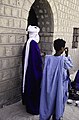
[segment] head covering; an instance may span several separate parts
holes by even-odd
[[[39,27],[35,26],[31,26],[31,24],[28,28],[29,36],[29,41],[31,39],[37,42],[38,44],[39,40],[39,35],[38,34],[40,30]]]
[[[29,25],[27,30],[29,33],[29,38],[26,45],[25,56],[24,65],[24,69],[23,82],[23,93],[24,93],[25,79],[26,72],[28,64],[29,51],[30,47],[30,42],[33,40],[38,43],[39,41],[39,35],[38,34],[40,30],[40,28],[36,26],[33,26]]]
[[[40,29],[39,27],[35,26],[33,26],[29,25],[28,28],[28,32],[31,33],[39,33]]]

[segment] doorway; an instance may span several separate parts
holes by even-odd
[[[35,0],[35,1],[32,6],[29,12],[28,23],[28,25],[34,25],[40,27],[40,42],[39,44],[41,52],[45,52],[47,54],[52,54],[53,48],[53,39],[54,25],[53,14],[50,6],[47,0]]]

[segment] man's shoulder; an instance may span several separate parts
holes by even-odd
[[[32,40],[30,44],[34,44],[37,45],[36,41]]]
[[[39,45],[33,40],[32,40],[30,44],[30,46],[35,48],[36,47]]]

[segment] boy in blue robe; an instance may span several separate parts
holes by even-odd
[[[56,52],[54,55],[47,55],[45,59],[45,63],[44,68],[42,81],[41,88],[40,106],[40,120],[49,120],[52,114],[53,116],[53,120],[60,120],[63,115],[65,106],[65,102],[66,102],[68,95],[67,97],[68,89],[68,80],[69,82],[68,72],[67,72],[73,65],[71,59],[68,55],[68,48],[65,48],[65,44],[66,42],[62,39],[58,39],[54,41],[54,48]],[[66,55],[64,56],[60,55],[64,52],[64,50]]]
[[[39,40],[39,36],[38,34],[40,30],[37,26],[31,26],[31,24],[28,28],[29,36],[29,40],[28,38],[27,44],[25,44],[23,51],[23,72],[22,70],[23,76],[22,92],[22,102],[26,107],[26,111],[31,114],[36,115],[40,114],[39,113],[40,96],[40,86],[42,78],[42,61],[39,48],[38,45]]]

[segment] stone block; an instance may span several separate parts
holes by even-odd
[[[9,37],[9,43],[15,43],[15,34],[10,34]]]
[[[1,17],[0,18],[0,26],[5,27],[9,26],[8,25],[8,19]]]
[[[18,17],[20,17],[21,19],[22,15],[22,10],[20,9],[18,9]]]
[[[49,44],[45,44],[46,48],[45,48],[47,51],[52,50],[52,44],[50,42]]]
[[[7,70],[3,70],[2,73],[2,81],[10,79],[11,73],[10,74],[10,69],[5,69]],[[5,88],[5,83],[4,86]]]
[[[8,0],[2,0],[3,5],[4,4],[8,4],[7,5],[9,4]]]
[[[30,0],[26,0],[28,1],[24,3],[23,8],[24,9],[28,11],[30,10],[31,4],[29,1]]]
[[[1,36],[0,34],[0,45],[2,43]]]
[[[25,2],[21,0],[17,0],[17,7],[23,8],[22,7],[24,3]]]
[[[26,10],[22,10],[22,18],[27,19],[28,17],[28,12]]]
[[[68,1],[64,0],[64,5],[67,6],[67,2]]]
[[[29,4],[33,4],[34,0],[27,0],[31,3]]]
[[[5,97],[4,91],[3,93],[0,93],[0,108],[3,108],[3,103],[4,105],[7,101],[7,99]]]
[[[48,42],[49,41],[48,37],[46,37],[44,38],[45,42]]]
[[[18,55],[22,55],[22,50],[21,46],[13,46],[13,55],[17,56]]]
[[[10,0],[10,5],[13,6],[17,6],[17,0]]]
[[[47,27],[47,30],[45,31],[50,32],[50,27]]]
[[[12,15],[13,17],[17,17],[18,15],[18,9],[16,8],[12,8]]]
[[[18,75],[18,71],[17,67],[15,68],[13,68],[9,71],[11,71],[11,78],[17,77]]]
[[[26,29],[27,24],[25,23],[28,21],[24,20],[21,20],[21,27],[22,29]]]
[[[16,43],[24,43],[24,39],[25,35],[16,35]]]
[[[8,100],[7,101],[3,106],[9,105],[17,102],[20,100],[21,100],[21,88],[17,87],[19,88],[12,88],[14,89],[7,91],[11,93],[9,94],[10,93],[6,94],[6,97],[4,97]]]
[[[2,69],[2,59],[0,59],[0,69]]]
[[[0,83],[0,92],[6,92],[4,91],[8,90],[15,88],[18,88],[20,86],[21,82],[19,78],[15,78],[17,79],[14,78],[12,79],[11,79],[4,81]]]
[[[4,15],[4,6],[2,5],[0,5],[0,15]]]
[[[0,71],[0,81],[2,81],[2,71]]]
[[[20,19],[14,19],[14,27],[16,28],[20,28]]]
[[[42,32],[45,32],[46,30],[46,28],[44,27],[42,27]]]
[[[9,27],[14,27],[14,19],[13,18],[10,18],[8,19]]]
[[[9,64],[10,68],[13,67],[17,66],[16,65],[16,57],[11,57],[13,58],[9,58]]]
[[[48,39],[49,43],[53,43],[53,36],[49,37],[49,41]]]
[[[4,46],[0,46],[0,57],[6,56],[5,55],[5,47]]]
[[[4,34],[5,35],[1,35],[1,43],[3,44],[7,44],[8,42],[8,35]]]
[[[4,27],[1,26],[0,33],[4,34],[17,34],[15,33],[20,34],[26,34],[26,30],[24,29],[18,29],[14,28]],[[24,40],[25,38],[25,42],[27,37],[28,36],[25,36]],[[1,37],[1,34],[0,35]]]
[[[6,46],[6,56],[12,56],[13,55],[12,52],[13,54],[12,50],[12,46]]]
[[[21,97],[21,91],[20,93],[21,89],[20,87],[16,87],[18,88],[14,88],[10,90],[5,91],[1,93],[0,94],[0,108],[10,104],[15,103],[13,101],[17,102],[17,101],[21,99],[20,95]]]
[[[15,61],[16,66],[20,65],[22,62],[22,57],[17,57],[16,56]]]
[[[2,69],[5,69],[9,67],[9,59],[5,58],[6,59],[2,59]]]
[[[12,14],[11,9],[12,11],[12,8],[8,6],[5,6],[5,15],[7,16],[11,16]]]

